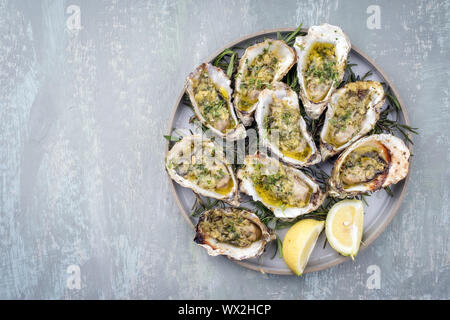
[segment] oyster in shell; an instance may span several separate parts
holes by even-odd
[[[322,114],[331,95],[335,89],[343,80],[348,55],[351,48],[350,40],[348,38],[339,27],[327,24],[310,27],[306,36],[301,36],[297,37],[294,47],[297,53],[298,59],[297,70],[300,88],[300,98],[307,114],[311,119],[316,119]]]
[[[237,119],[231,99],[233,91],[230,86],[231,81],[223,71],[223,70],[212,65],[204,63],[187,77],[186,89],[194,110],[196,116],[200,122],[210,129],[217,135],[231,141],[235,140],[244,139],[246,136],[245,128]]]
[[[329,194],[333,197],[345,198],[346,197],[353,197],[363,193],[375,191],[399,182],[407,176],[409,168],[409,163],[410,151],[401,139],[389,134],[374,134],[360,139],[345,150],[338,158],[332,170],[329,182]]]
[[[221,255],[225,255],[236,260],[243,260],[261,255],[267,243],[275,239],[275,234],[260,220],[256,214],[248,210],[233,208],[216,208],[204,212],[199,219],[196,228],[196,235],[193,241],[206,249],[209,255],[214,256]]]
[[[351,144],[372,130],[379,118],[382,105],[384,104],[385,96],[381,83],[373,81],[359,81],[349,83],[339,89],[332,95],[328,104],[325,120],[320,136],[320,143],[321,155],[324,160],[340,152],[346,148]]]
[[[253,114],[255,110],[259,94],[264,88],[271,88],[273,83],[281,80],[296,62],[296,55],[294,50],[281,40],[268,39],[263,42],[248,47],[240,60],[236,77],[234,103],[237,114],[245,126],[249,126],[253,121]]]
[[[239,200],[238,185],[231,165],[226,160],[220,147],[218,147],[211,141],[200,135],[188,135],[174,145],[171,150],[167,153],[165,162],[167,171],[170,177],[180,185],[191,189],[196,193],[204,196],[222,200],[233,205],[239,205]]]
[[[297,94],[290,87],[283,83],[274,83],[271,89],[266,88],[260,93],[255,113],[255,120],[258,126],[258,132],[261,143],[285,163],[298,167],[303,166],[308,166],[320,162],[321,157],[311,136],[307,129],[306,124],[300,113],[298,98]]]
[[[243,168],[239,169],[237,175],[240,180],[240,190],[244,193],[250,196],[256,201],[260,201],[273,212],[276,217],[283,218],[293,218],[313,211],[319,207],[324,200],[326,195],[320,189],[319,184],[300,170],[283,164],[274,158],[269,157],[263,154],[246,155]]]

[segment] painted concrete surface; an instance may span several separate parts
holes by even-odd
[[[99,298],[178,299],[347,299],[450,298],[449,204],[450,162],[450,1],[318,1],[86,1],[0,1],[0,299],[43,298],[72,299]],[[393,221],[376,241],[355,259],[327,270],[300,277],[264,275],[243,268],[225,259],[210,257],[192,242],[193,235],[174,202],[163,166],[165,142],[161,135],[166,133],[170,113],[183,86],[185,76],[209,55],[236,38],[264,29],[297,26],[301,21],[305,26],[325,22],[341,26],[354,44],[374,59],[393,81],[407,107],[411,123],[420,129],[420,135],[414,138],[414,153],[410,181],[404,202]],[[368,29],[367,20],[371,14],[371,4],[380,7],[380,29]],[[380,276],[379,290],[370,279],[374,269]]]

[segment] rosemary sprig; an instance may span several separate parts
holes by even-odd
[[[196,195],[196,199],[192,207],[191,212],[191,216],[194,217],[198,217],[204,212],[213,208],[217,206],[220,206],[221,208],[225,208],[225,202],[221,201],[223,200],[206,198],[206,202],[202,200],[199,195],[195,194]]]
[[[221,53],[217,56],[214,62],[214,66],[218,67],[220,62],[225,56],[234,54],[235,52],[232,50],[228,48]]]
[[[385,133],[394,134],[398,133],[402,135],[404,139],[413,144],[413,143],[410,137],[410,133],[414,134],[418,134],[418,128],[410,127],[412,126],[402,124],[398,122],[399,117],[399,113],[401,109],[399,102],[388,86],[385,90],[387,101],[387,105],[386,109],[381,112],[380,117],[374,128],[370,133],[371,134]],[[387,118],[391,112],[395,112],[395,120],[391,120]]]
[[[190,99],[187,93],[186,92],[183,96],[182,101],[183,104],[187,106],[193,110],[194,108]]]
[[[401,109],[400,105],[396,97],[389,92],[386,92],[386,97],[387,97],[389,102],[398,110],[402,110]],[[388,88],[388,91],[390,91],[390,88]]]
[[[181,140],[181,137],[176,137],[169,135],[165,135],[163,136],[167,141],[172,142],[177,142]]]
[[[373,69],[370,69],[370,70],[366,72],[360,80],[363,81],[367,78],[373,74]]]
[[[276,233],[276,236],[275,249],[273,254],[271,258],[270,258],[271,260],[275,258],[277,252],[280,259],[283,258],[282,245],[283,244],[281,239]]]
[[[293,45],[295,41],[295,37],[299,35],[306,35],[306,33],[305,32],[301,32],[301,30],[303,23],[299,23],[301,24],[296,28],[296,30],[286,35],[284,39],[283,40],[290,46],[292,46]],[[277,37],[278,39],[278,34],[280,33],[277,33]]]
[[[310,218],[311,219],[321,220],[325,220],[328,213],[332,206],[339,201],[341,200],[336,198],[331,197],[327,197],[320,207],[316,210],[307,214],[302,215],[294,219],[288,221],[286,220],[281,220],[279,219],[276,224],[275,229],[282,229],[290,227],[294,224],[301,220]]]
[[[353,72],[353,67],[357,66],[357,64],[353,63],[348,63],[346,66],[345,73],[346,71],[346,76],[344,77],[344,81],[338,86],[341,87],[348,83],[358,81],[363,81],[365,80],[372,75],[373,75],[373,70],[375,69],[371,69],[365,73],[362,77],[360,75],[356,75],[354,71]]]
[[[344,79],[339,86],[339,88],[347,84],[347,83],[354,82],[356,81],[357,77],[352,69],[352,67],[357,66],[357,64],[347,63],[346,66],[345,70],[345,74]]]
[[[385,88],[385,93],[387,100],[387,108],[381,112],[380,117],[373,130],[369,134],[387,133],[395,135],[396,132],[402,135],[404,139],[411,143],[412,143],[409,133],[418,134],[418,128],[414,128],[410,126],[402,124],[398,122],[399,117],[399,113],[401,110],[400,104],[398,100],[392,92],[390,88]],[[355,74],[352,68],[358,64],[347,63],[346,67],[346,76],[342,82],[339,87],[341,87],[348,83],[358,81],[362,81],[373,74],[373,68],[367,72],[361,77]],[[394,121],[387,118],[391,112],[395,112],[396,116]],[[385,82],[381,83],[386,86]]]
[[[327,184],[328,178],[329,180],[329,175],[322,169],[319,167],[305,167],[301,170],[310,176],[314,178],[314,180],[318,182],[323,188],[324,189]]]
[[[328,242],[327,239],[327,237],[324,238],[324,243],[322,249],[325,249]]]
[[[388,186],[386,187],[384,187],[384,189],[390,197],[393,197],[394,195],[390,187]]]
[[[255,213],[264,224],[277,230],[286,228],[291,226],[302,219],[311,218],[320,220],[324,220],[331,206],[335,203],[334,198],[328,198],[320,208],[313,212],[303,215],[291,220],[285,220],[278,218],[274,216],[272,211],[265,206],[262,202],[250,200],[249,203],[256,207]],[[334,199],[331,201],[328,199]]]
[[[370,197],[372,195],[369,193],[366,193],[362,194],[358,196],[356,196],[356,199],[360,200],[367,206],[369,206],[368,201],[367,203],[366,197]]]
[[[257,208],[256,213],[259,218],[265,225],[269,225],[270,222],[275,220],[276,219],[272,211],[265,206],[262,202],[258,201],[249,201]]]
[[[235,60],[237,55],[237,54],[235,51],[231,56],[229,64],[227,70],[227,76],[231,78],[234,71]]]
[[[238,59],[238,53],[230,48],[226,48],[222,53],[218,55],[214,61],[214,66],[219,67],[225,71],[227,75],[231,78],[235,70],[235,62],[237,57]],[[228,56],[230,56],[229,60],[224,59]]]
[[[290,227],[299,221],[305,219],[312,219],[321,220],[321,221],[325,220],[328,212],[321,212],[315,211],[310,213],[302,215],[294,219],[289,221],[285,220],[285,221],[281,220],[277,220],[275,227],[276,230],[283,229]]]
[[[288,86],[296,92],[299,92],[300,88],[299,81],[298,82],[297,68],[293,67],[286,75],[283,80]]]

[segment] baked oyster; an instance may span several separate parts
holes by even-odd
[[[196,116],[200,122],[210,129],[217,135],[231,141],[235,140],[244,139],[246,136],[245,128],[237,119],[231,99],[233,91],[230,86],[231,81],[223,70],[212,65],[204,63],[187,77],[186,89],[194,110]]]
[[[260,93],[255,113],[255,120],[258,126],[258,130],[259,138],[263,146],[267,148],[280,159],[285,163],[298,167],[303,166],[308,166],[320,162],[321,157],[311,136],[307,129],[306,124],[300,113],[298,98],[297,94],[290,87],[283,83],[278,82],[273,84],[271,89],[266,88]]]
[[[239,205],[239,200],[238,185],[232,167],[227,161],[220,147],[218,147],[211,141],[200,135],[187,135],[174,145],[171,150],[167,153],[165,162],[167,171],[170,177],[176,182],[182,186],[192,189],[196,193],[208,197],[222,200],[232,205]]]
[[[351,48],[350,40],[348,38],[339,27],[327,24],[323,24],[318,26],[311,26],[308,31],[307,35],[297,37],[294,47],[297,53],[298,59],[297,70],[300,88],[300,98],[308,116],[313,119],[317,119],[322,114],[331,95],[335,89],[343,80],[348,55]]]
[[[355,81],[347,84],[333,93],[328,104],[324,124],[321,131],[320,138],[320,148],[323,161],[347,148],[352,143],[368,133],[373,129],[380,116],[381,108],[385,100],[385,95],[383,87],[380,82],[370,81]]]
[[[272,158],[260,153],[261,154],[249,155],[245,157],[243,168],[239,169],[237,175],[240,180],[240,191],[250,196],[256,201],[260,201],[273,212],[276,217],[283,218],[293,218],[313,211],[319,207],[324,200],[326,195],[320,189],[319,184],[300,170],[283,164],[276,159]]]
[[[375,134],[363,138],[354,143],[339,156],[332,170],[329,182],[329,192],[330,196],[339,198],[352,197],[363,193],[375,191],[399,182],[408,175],[410,151],[401,139],[389,134]]]
[[[248,210],[235,208],[216,208],[204,212],[199,219],[196,228],[196,235],[193,241],[206,249],[209,255],[214,256],[221,255],[225,255],[236,260],[241,260],[256,257],[262,254],[267,243],[275,239],[275,234],[260,220],[256,214]]]
[[[268,39],[263,42],[248,47],[240,60],[236,75],[234,103],[237,114],[245,126],[249,126],[253,121],[253,114],[255,110],[259,94],[264,88],[271,88],[273,83],[281,80],[296,62],[296,55],[294,50],[281,40]]]

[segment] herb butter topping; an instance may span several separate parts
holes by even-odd
[[[269,46],[263,49],[261,53],[255,57],[252,61],[246,60],[247,68],[245,69],[239,89],[239,93],[240,99],[237,108],[241,110],[248,110],[256,103],[260,91],[266,88],[270,89],[279,63],[279,58],[276,50],[271,50],[272,42],[269,42]]]
[[[343,95],[339,97],[335,106],[334,113],[332,117],[329,120],[325,141],[337,147],[338,147],[346,143],[352,138],[360,132],[361,128],[369,107],[371,99],[371,95],[369,89],[360,89],[356,87],[354,88],[349,88]]]
[[[388,165],[375,148],[367,147],[362,147],[357,149],[356,149],[347,156],[340,169],[340,175],[344,184],[348,186],[356,185],[356,184],[368,182],[374,179],[388,168]]]
[[[256,224],[244,217],[240,210],[234,208],[227,211],[220,209],[211,210],[204,219],[199,222],[199,229],[207,235],[217,240],[217,241],[227,243],[239,247],[249,247],[252,243],[261,239],[262,235],[261,229]]]
[[[303,135],[300,126],[300,119],[301,117],[299,109],[294,106],[290,105],[287,99],[278,99],[274,94],[272,97],[272,104],[270,104],[268,113],[264,119],[263,125],[267,132],[272,144],[277,145],[280,150],[284,155],[297,160],[304,161],[311,155],[312,149]]]
[[[231,116],[228,103],[229,99],[226,89],[217,87],[212,80],[205,67],[197,79],[194,79],[193,89],[194,93],[194,97],[197,103],[200,112],[207,122],[219,131],[224,132],[235,127],[236,123]]]
[[[314,102],[322,101],[327,95],[334,82],[338,82],[339,74],[337,64],[337,59],[335,51],[336,48],[334,44],[330,43],[316,42],[311,47],[303,67],[303,73],[305,80],[305,88],[310,100]]]
[[[169,166],[175,170],[178,175],[192,182],[200,188],[213,191],[225,195],[229,193],[233,187],[233,181],[227,167],[222,163],[215,160],[215,148],[208,143],[204,143],[201,148],[193,143],[185,145],[184,149],[179,152],[177,157],[172,158],[170,161]]]
[[[303,207],[307,205],[312,193],[311,187],[297,176],[291,169],[282,165],[276,166],[276,165],[264,163],[256,159],[254,159],[250,165],[252,166],[252,170],[248,170],[248,175],[252,181],[256,191],[266,204],[282,208],[297,207]]]

